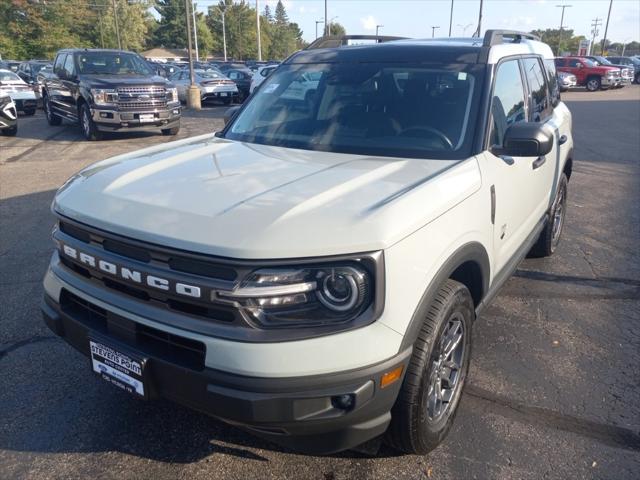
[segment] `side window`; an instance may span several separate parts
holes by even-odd
[[[229,76],[230,79],[234,80],[238,80],[239,78],[239,74],[237,72],[233,71],[231,71],[228,76]]]
[[[581,63],[578,59],[569,59],[568,65],[569,67],[578,68]]]
[[[560,93],[558,79],[557,75],[556,66],[553,60],[547,59],[543,61],[544,63],[546,73],[548,88],[550,96],[551,106],[554,107],[559,103],[560,99]]]
[[[74,58],[72,54],[68,54],[66,58],[63,68],[67,76],[67,77],[71,77],[75,76],[75,73]]]
[[[526,58],[522,60],[529,88],[530,96],[529,111],[529,121],[538,122],[546,120],[550,115],[552,110],[550,104],[547,93],[547,88],[545,80],[545,76],[538,58]]]
[[[67,55],[65,54],[62,54],[58,55],[55,61],[53,70],[56,75],[60,75],[61,71],[62,72]]]
[[[491,108],[493,121],[490,139],[492,145],[501,146],[503,141],[505,132],[509,126],[517,122],[526,121],[524,89],[519,64],[517,60],[510,60],[499,65],[496,74]]]

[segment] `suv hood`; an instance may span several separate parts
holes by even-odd
[[[227,257],[260,259],[305,257],[371,251],[385,248],[402,239],[480,189],[481,177],[475,156],[465,161],[402,159],[299,150],[242,143],[214,137],[210,134],[141,150],[100,162],[81,171],[61,187],[54,200],[53,211],[79,222],[139,240],[185,250]]]
[[[169,82],[163,77],[155,75],[104,75],[84,74],[79,76],[79,80],[92,88],[115,88],[123,86],[146,86],[150,85],[161,86],[167,86]]]

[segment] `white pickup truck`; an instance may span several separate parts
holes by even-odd
[[[572,169],[571,113],[561,101],[551,48],[528,34],[489,30],[483,38],[391,42],[333,48],[309,48],[288,58],[217,133],[152,147],[102,161],[79,172],[60,188],[51,207],[58,221],[53,233],[56,248],[44,280],[43,315],[48,327],[90,358],[92,369],[106,381],[142,398],[166,397],[289,447],[306,452],[327,453],[351,448],[371,439],[383,438],[403,452],[426,453],[443,440],[453,420],[468,370],[473,322],[526,255],[551,256],[559,242],[566,211],[567,185]],[[318,82],[302,96],[287,95],[290,86],[310,78]]]

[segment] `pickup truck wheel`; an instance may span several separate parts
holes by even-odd
[[[86,103],[82,103],[80,107],[80,124],[81,130],[85,139],[90,141],[99,140],[102,138],[102,133],[97,128],[91,117],[90,109]]]
[[[586,87],[588,91],[593,92],[600,90],[601,86],[601,82],[600,78],[596,77],[592,77],[587,80]]]
[[[176,126],[178,127],[175,127],[167,129],[162,129],[161,131],[163,136],[174,136],[178,134],[180,129],[180,126]]]
[[[566,175],[562,174],[554,202],[549,212],[549,218],[537,241],[532,248],[528,255],[529,257],[538,258],[551,256],[555,251],[559,243],[565,221],[568,183]]]
[[[49,125],[53,126],[57,126],[61,124],[62,118],[52,112],[49,98],[45,95],[43,103],[43,106],[47,120]]]
[[[18,129],[17,125],[15,125],[12,127],[1,130],[2,135],[9,136],[15,136],[17,133]]]
[[[397,449],[407,453],[424,454],[432,450],[443,441],[453,422],[468,370],[471,351],[471,330],[474,313],[473,301],[469,291],[462,283],[448,279],[438,292],[427,314],[414,346],[413,351],[398,398],[391,412],[392,418],[387,434],[387,442]]]
[[[635,82],[636,84],[640,84],[640,73],[638,73],[635,77]]]

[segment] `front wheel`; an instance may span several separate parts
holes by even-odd
[[[467,374],[471,351],[471,330],[474,317],[474,307],[470,292],[464,285],[456,281],[449,279],[442,285],[429,309],[417,339],[414,344],[413,351],[398,398],[392,410],[392,419],[387,435],[388,442],[394,447],[406,453],[425,454],[432,450],[444,440],[453,422]]]
[[[86,140],[92,141],[96,140],[100,140],[102,137],[102,132],[99,131],[91,117],[90,109],[86,103],[82,103],[80,107],[80,125],[82,133]]]
[[[43,106],[47,120],[48,124],[52,126],[57,126],[61,124],[62,118],[54,113],[53,113],[49,98],[48,96],[45,96],[43,102]]]
[[[180,129],[180,126],[177,126],[172,128],[166,129],[162,129],[161,131],[163,136],[174,136],[178,134]]]
[[[601,82],[600,78],[596,77],[592,77],[587,80],[587,82],[586,87],[588,91],[593,92],[598,91],[601,87]]]
[[[563,173],[560,180],[554,202],[549,211],[549,217],[545,226],[536,242],[527,256],[535,258],[546,257],[553,255],[560,241],[563,228],[565,222],[567,199],[568,181],[566,175]]]
[[[12,127],[1,130],[2,135],[9,136],[16,136],[18,129],[17,125],[15,125]]]

